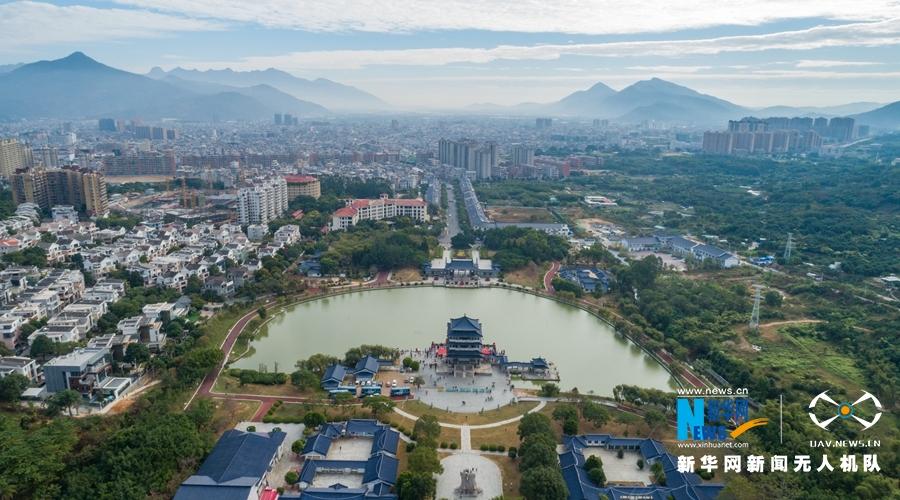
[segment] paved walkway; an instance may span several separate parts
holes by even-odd
[[[524,416],[524,414],[515,417],[500,421],[486,424],[471,425],[465,424],[456,424],[439,422],[439,426],[447,428],[460,429],[466,428],[471,429],[485,429],[503,426],[520,421]],[[409,413],[399,408],[395,407],[393,411],[408,419],[414,420],[418,420],[418,416]],[[536,407],[526,412],[526,414],[539,411],[546,406],[546,401],[541,400]]]
[[[460,448],[462,452],[472,452],[471,439],[471,428],[467,425],[463,425],[460,430],[461,430],[460,435],[461,439]]]
[[[555,276],[560,268],[560,262],[553,262],[549,270],[545,274],[543,278],[543,282],[545,290],[549,293],[554,293],[555,291],[552,285],[552,281]]]

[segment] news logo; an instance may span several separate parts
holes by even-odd
[[[745,397],[722,397],[698,398],[680,398],[676,399],[677,425],[677,431],[676,436],[679,441],[723,441],[736,438],[751,428],[768,424],[768,418],[749,419],[749,399]],[[734,429],[728,430],[732,424]]]

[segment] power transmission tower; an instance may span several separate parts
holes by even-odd
[[[759,319],[761,296],[761,291],[765,286],[756,284],[758,285],[753,285],[755,290],[754,303],[750,321],[749,326],[751,330],[758,330],[759,324]]]
[[[786,264],[790,261],[793,244],[792,239],[792,233],[788,233],[788,236],[785,248],[783,257]]]

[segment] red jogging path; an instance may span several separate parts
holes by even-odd
[[[544,287],[547,292],[551,294],[556,293],[552,285],[552,281],[558,272],[560,268],[560,263],[555,261],[551,265],[550,269],[544,274],[543,281]]]

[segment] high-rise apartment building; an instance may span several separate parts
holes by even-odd
[[[284,177],[287,184],[287,194],[289,202],[300,196],[309,196],[318,199],[321,195],[321,187],[320,182],[316,177],[305,175],[288,175]]]
[[[130,176],[153,175],[162,175],[171,176],[175,174],[176,168],[176,160],[173,151],[161,152],[152,152],[111,156],[103,158],[103,169],[105,174],[111,176]]]
[[[511,162],[513,166],[534,166],[534,149],[522,144],[516,144],[512,146],[510,155],[511,157]]]
[[[240,225],[259,224],[266,224],[284,214],[288,206],[287,182],[282,176],[256,178],[248,182],[247,185],[238,190],[238,221]]]
[[[72,167],[46,169],[38,168],[16,172],[10,179],[11,188],[15,204],[34,203],[48,212],[54,205],[71,205],[81,212],[91,216],[105,216],[109,213],[107,189],[104,175],[98,172]]]
[[[463,169],[468,172],[474,172],[477,179],[490,179],[496,169],[497,163],[497,145],[492,142],[481,144],[475,141],[467,140],[454,141],[441,138],[439,142],[439,161],[443,164],[451,165]]]
[[[18,170],[32,167],[32,153],[29,147],[15,139],[0,139],[0,176],[8,179]]]

